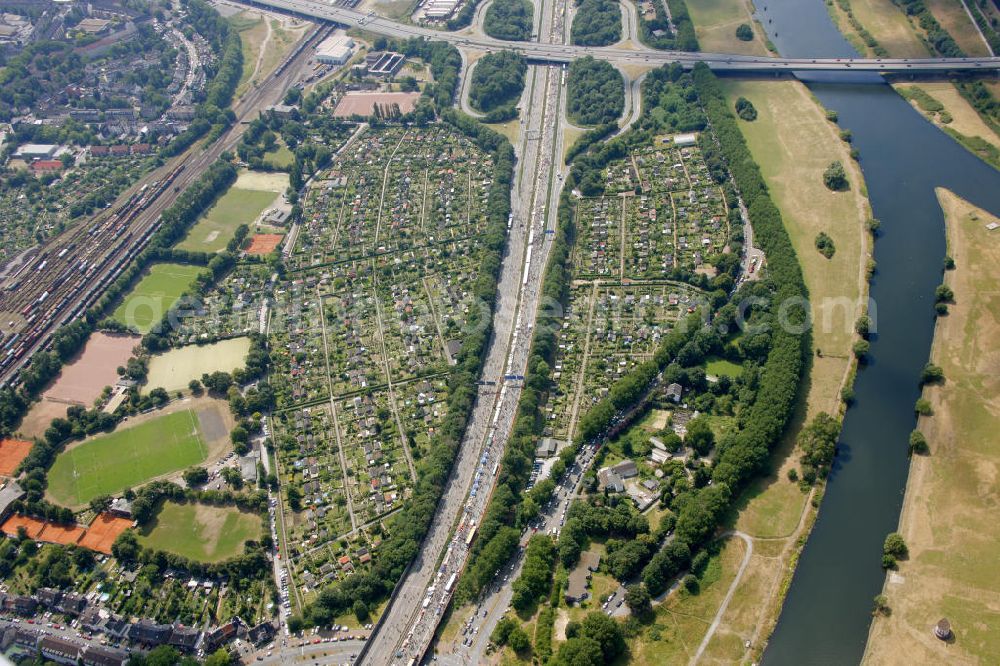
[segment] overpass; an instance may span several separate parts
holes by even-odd
[[[525,56],[529,61],[551,63],[567,63],[586,54],[619,65],[660,65],[677,62],[689,68],[698,62],[705,62],[712,70],[740,72],[823,71],[857,71],[902,73],[993,72],[1000,70],[1000,57],[966,58],[836,58],[788,58],[735,55],[731,54],[656,50],[639,44],[633,49],[546,44],[538,42],[512,42],[454,32],[441,31],[396,22],[370,12],[366,13],[313,0],[237,0],[242,3],[298,16],[311,20],[329,21],[349,27],[358,27],[376,34],[399,39],[416,37],[452,43],[456,46],[479,51],[512,50]]]

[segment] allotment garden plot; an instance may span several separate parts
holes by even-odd
[[[670,139],[661,138],[608,165],[603,172],[605,191],[602,196],[581,198],[577,203],[575,222],[577,237],[572,251],[573,277],[569,303],[558,336],[558,352],[553,374],[559,388],[547,403],[548,422],[546,434],[562,442],[573,436],[576,420],[607,393],[607,387],[651,357],[672,326],[708,298],[697,285],[702,277],[716,274],[710,259],[727,249],[730,239],[729,210],[723,191],[711,178],[697,145],[679,147]]]
[[[606,190],[603,196],[583,199],[577,209],[577,244],[575,262],[579,277],[627,280],[640,280],[670,277],[685,271],[708,271],[707,258],[724,250],[729,237],[728,210],[723,191],[711,178],[697,146],[679,148],[660,139],[656,144],[636,150],[628,159],[614,161],[604,172]]]
[[[366,129],[332,167],[312,180],[303,197],[302,225],[289,264],[289,273],[274,291],[269,331],[275,370],[271,379],[280,403],[273,422],[277,459],[287,501],[283,503],[294,577],[306,593],[351,574],[375,559],[387,525],[381,520],[401,508],[412,493],[419,462],[447,415],[447,375],[460,349],[471,314],[487,306],[475,302],[471,290],[484,259],[482,237],[486,227],[486,204],[493,168],[491,158],[459,134],[443,126],[416,129]]]

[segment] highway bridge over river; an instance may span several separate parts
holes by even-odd
[[[401,23],[376,15],[312,0],[238,0],[243,3],[315,20],[329,21],[350,27],[358,27],[373,33],[393,38],[418,37],[447,42],[470,50],[487,51],[506,49],[518,52],[532,62],[567,63],[586,54],[619,65],[660,65],[679,61],[686,68],[703,61],[715,71],[754,72],[809,71],[861,71],[902,73],[995,72],[1000,70],[1000,57],[952,58],[852,58],[792,58],[749,56],[717,53],[670,51],[656,50],[637,43],[634,49],[610,47],[588,47],[536,42],[515,42],[499,40],[483,36],[437,30]]]

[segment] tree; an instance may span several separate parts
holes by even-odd
[[[885,595],[879,594],[874,597],[873,602],[873,615],[878,615],[887,616],[890,614],[891,610],[888,604],[888,600]]]
[[[852,350],[855,357],[860,360],[865,358],[870,351],[870,343],[866,340],[858,340],[852,345]]]
[[[576,636],[563,643],[553,663],[557,666],[604,666],[605,662],[600,644],[591,638]]]
[[[751,101],[746,98],[741,96],[736,100],[735,108],[738,116],[745,121],[754,121],[757,117],[757,112]]]
[[[204,484],[208,479],[208,473],[206,469],[202,467],[191,467],[182,474],[183,478],[189,487],[192,487]]]
[[[739,40],[748,42],[753,40],[754,35],[752,27],[746,23],[742,23],[736,28],[735,35]]]
[[[908,449],[909,455],[921,455],[926,454],[929,449],[926,438],[922,432],[918,430],[913,430],[910,434],[908,444],[909,444]]]
[[[581,624],[580,636],[594,640],[600,646],[606,663],[609,663],[625,651],[625,638],[620,624],[612,618],[599,611],[595,611],[587,614]]]
[[[857,320],[855,324],[855,331],[863,338],[867,339],[870,334],[872,326],[872,319],[867,315],[862,315]]]
[[[370,615],[368,606],[363,600],[358,599],[354,602],[353,611],[359,623],[364,623],[368,621]]]
[[[887,535],[884,542],[883,549],[884,554],[893,556],[898,559],[903,559],[907,557],[908,553],[908,549],[902,536],[897,532],[892,532]]]
[[[225,648],[221,647],[218,650],[207,657],[204,662],[204,666],[229,666],[231,659],[229,652]]]
[[[954,301],[954,292],[947,284],[940,284],[935,291],[935,303],[946,303]]]
[[[685,436],[685,444],[693,449],[698,455],[703,456],[707,455],[715,445],[715,437],[708,420],[705,416],[700,416],[691,420],[687,425],[687,430]]]
[[[522,654],[526,653],[531,648],[531,642],[526,632],[519,626],[515,626],[508,635],[507,643],[515,653]]]
[[[820,231],[817,235],[814,242],[817,249],[824,256],[828,259],[832,258],[835,252],[835,246],[831,237],[824,232]]]
[[[923,385],[941,383],[944,381],[944,374],[942,368],[932,363],[928,362],[921,371],[920,382]]]
[[[301,508],[301,503],[302,495],[299,489],[290,485],[287,489],[286,493],[289,506],[292,510],[298,512]]]
[[[625,602],[634,616],[641,619],[651,616],[652,611],[651,600],[648,592],[642,584],[634,584],[626,587]]]
[[[924,398],[919,398],[915,404],[915,412],[920,415],[924,416],[928,416],[932,414],[932,407],[930,401]]]
[[[192,379],[188,385],[189,389],[193,395],[197,396],[201,395],[203,391],[201,383],[196,379]]]
[[[836,449],[836,443],[841,430],[841,424],[839,420],[824,412],[820,412],[801,432],[798,439],[798,443],[803,452],[802,459],[803,464],[815,468],[824,476],[834,457]]]
[[[844,191],[849,188],[849,184],[843,164],[839,161],[834,161],[828,167],[824,173],[824,183],[829,190],[836,191]]]

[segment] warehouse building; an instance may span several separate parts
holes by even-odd
[[[337,31],[317,46],[316,51],[316,58],[318,62],[326,64],[342,65],[348,61],[353,54],[355,43],[353,39],[340,31]]]

